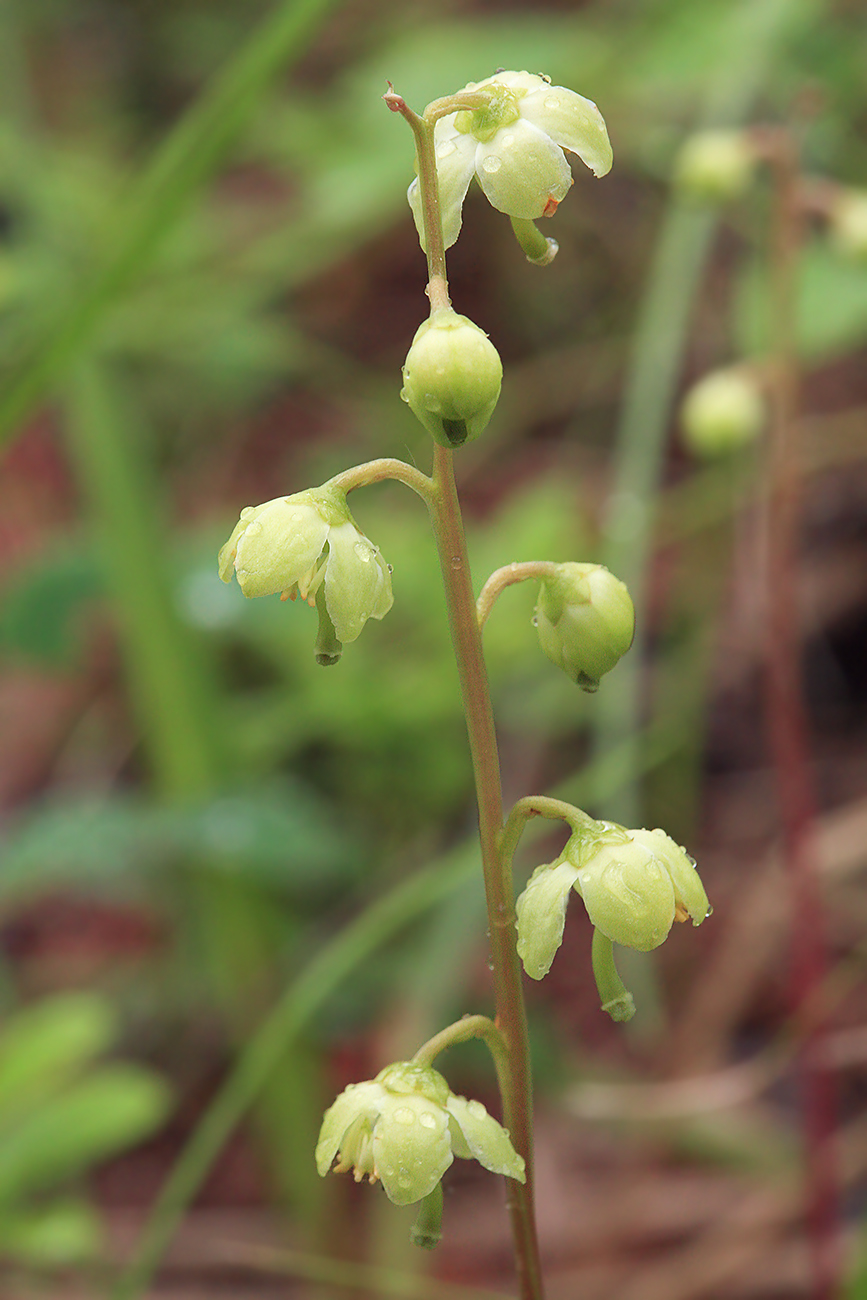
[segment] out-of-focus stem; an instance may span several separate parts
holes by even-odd
[[[796,436],[799,384],[795,337],[797,266],[802,240],[803,217],[799,202],[799,158],[793,135],[781,130],[769,138],[769,157],[775,188],[771,254],[771,309],[773,365],[770,385],[771,425],[767,462],[766,553],[766,704],[769,741],[777,782],[784,853],[792,894],[792,945],[790,985],[793,1010],[801,1022],[802,1035],[800,1055],[807,1183],[807,1219],[815,1300],[830,1300],[839,1293],[837,1177],[833,1149],[835,1118],[834,1084],[824,1049],[827,1030],[821,1003],[827,960],[821,896],[818,884],[815,836],[815,802],[800,665],[796,578],[801,495],[801,478]]]

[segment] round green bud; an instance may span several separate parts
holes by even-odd
[[[833,203],[830,213],[830,227],[833,243],[841,254],[856,261],[867,261],[867,189],[841,189]]]
[[[690,197],[705,203],[723,203],[739,197],[745,192],[751,181],[755,165],[755,155],[747,137],[741,131],[704,131],[694,135],[685,142],[675,163],[674,182],[677,188]]]
[[[711,458],[732,452],[755,440],[761,432],[766,422],[765,404],[758,386],[748,371],[737,368],[715,371],[705,376],[690,389],[681,405],[680,420],[684,442],[690,451],[701,457]]]
[[[634,632],[634,607],[626,586],[603,566],[597,564],[568,562],[558,565],[556,577],[543,579],[534,618],[542,648],[548,657],[585,691],[594,692],[602,676],[613,668],[632,643]]]
[[[403,367],[404,384],[401,394],[419,420],[441,446],[455,448],[478,437],[489,422],[499,398],[502,376],[502,366],[498,353],[484,332],[470,320],[447,307],[435,312],[417,331]]]

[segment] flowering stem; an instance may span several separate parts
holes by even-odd
[[[496,1055],[504,1123],[515,1149],[525,1162],[526,1183],[507,1179],[507,1195],[521,1300],[544,1300],[535,1221],[533,1189],[532,1090],[527,1024],[517,946],[516,919],[510,862],[500,851],[503,816],[499,759],[487,673],[470,572],[463,521],[455,482],[452,451],[435,443],[431,494],[428,503],[440,563],[469,739],[479,815],[480,842],[489,926],[497,1029],[506,1050]],[[428,294],[432,312],[450,306],[434,144],[434,124],[439,117],[466,107],[478,107],[472,95],[459,95],[430,104],[423,117],[417,116],[392,89],[384,98],[389,108],[405,117],[415,137],[428,269]]]
[[[478,805],[481,849],[489,923],[497,1026],[507,1047],[500,1079],[504,1122],[515,1149],[525,1160],[527,1181],[523,1185],[508,1179],[508,1200],[522,1300],[542,1300],[543,1292],[533,1205],[532,1130],[532,1090],[526,1017],[516,941],[514,895],[509,860],[499,851],[503,822],[499,759],[486,669],[471,582],[465,537],[453,470],[453,452],[436,444],[434,450],[434,501],[430,510],[438,549],[470,743]]]
[[[536,578],[556,577],[559,566],[555,562],[537,561],[513,562],[497,570],[488,578],[476,602],[479,627],[483,627],[499,595],[509,586],[519,582]]]

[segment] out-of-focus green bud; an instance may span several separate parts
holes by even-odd
[[[566,908],[571,888],[581,895],[593,926],[611,941],[646,952],[663,943],[674,921],[690,919],[697,926],[709,915],[708,899],[691,857],[661,830],[629,830],[610,822],[592,822],[572,836],[558,861],[537,868],[516,904],[518,937],[517,950],[528,976],[538,980],[545,976],[562,941]]]
[[[542,648],[548,657],[585,691],[594,692],[602,676],[613,668],[632,643],[634,632],[634,607],[626,586],[603,566],[597,564],[567,562],[557,566],[557,576],[543,579],[534,618]]]
[[[867,189],[850,189],[840,188],[832,204],[829,215],[830,230],[834,245],[843,255],[857,261],[867,260]]]
[[[498,353],[484,332],[466,317],[447,307],[435,312],[418,328],[403,368],[404,385],[400,395],[439,445],[455,448],[478,437],[487,425],[498,401],[502,378],[502,366]]]
[[[320,663],[336,663],[340,653],[340,644],[356,640],[368,618],[382,619],[393,603],[390,570],[373,544],[360,532],[351,516],[344,493],[328,486],[278,498],[256,507],[245,507],[231,536],[219,553],[219,575],[227,583],[234,573],[245,596],[252,597],[280,593],[283,599],[294,599],[298,593],[313,606],[324,586],[324,600],[320,600],[320,635],[316,653]]]
[[[680,421],[685,445],[698,456],[710,458],[730,453],[755,440],[761,432],[766,422],[765,404],[758,385],[747,369],[732,368],[713,372],[703,377],[687,393],[680,410]]]
[[[694,135],[685,142],[675,163],[674,184],[686,195],[702,202],[711,203],[724,203],[739,197],[745,192],[751,182],[755,166],[755,154],[748,137],[742,132],[721,130],[702,132]]]
[[[388,1198],[400,1206],[420,1201],[432,1192],[455,1157],[475,1158],[488,1170],[525,1182],[524,1161],[514,1150],[507,1133],[479,1102],[452,1094],[444,1077],[431,1067],[409,1061],[389,1065],[371,1081],[348,1086],[325,1114],[316,1150],[317,1171],[324,1177],[337,1155],[336,1173],[352,1170],[356,1181],[381,1179]]]

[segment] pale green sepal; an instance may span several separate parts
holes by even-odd
[[[566,909],[570,891],[579,874],[578,868],[569,861],[559,861],[552,864],[546,864],[536,869],[516,904],[518,937],[517,950],[527,975],[539,981],[547,974],[562,940]]]
[[[636,830],[632,834],[635,841],[646,846],[665,866],[672,880],[676,904],[688,914],[694,926],[700,925],[710,914],[710,905],[694,861],[685,850],[660,829],[648,830]]]
[[[554,210],[572,186],[571,171],[561,148],[544,132],[522,118],[508,127],[498,131],[489,142],[478,144],[475,160],[476,172],[483,192],[496,209],[516,218],[536,219]]]
[[[315,505],[300,498],[303,494],[293,497],[281,497],[266,503],[248,519],[236,545],[235,570],[238,582],[245,596],[251,597],[270,595],[289,589],[311,568],[320,555],[329,532],[329,525]]]
[[[513,1178],[521,1183],[525,1182],[525,1166],[523,1158],[515,1152],[508,1133],[486,1110],[481,1102],[452,1094],[447,1103],[447,1109],[452,1119],[452,1144],[455,1155],[474,1158],[491,1172]],[[454,1128],[459,1131],[466,1148],[465,1154]]]
[[[546,86],[526,98],[521,105],[522,117],[548,135],[561,147],[577,154],[583,163],[598,177],[608,174],[613,163],[613,154],[606,126],[602,115],[594,102],[564,87]]]
[[[325,571],[325,585],[326,605],[338,639],[342,644],[351,642],[358,638],[369,616],[381,619],[393,604],[390,573],[376,547],[365,538],[351,521],[332,528],[328,534],[329,554]]]
[[[363,1125],[372,1126],[379,1112],[383,1090],[380,1084],[372,1080],[362,1083],[349,1085],[337,1098],[324,1116],[316,1148],[315,1159],[320,1176],[324,1176],[328,1171],[350,1127],[360,1120]]]
[[[387,1093],[381,1101],[381,1112],[373,1132],[373,1147],[376,1169],[387,1195],[395,1204],[406,1205],[420,1200],[431,1192],[453,1160],[447,1115],[443,1108],[418,1093]]]

